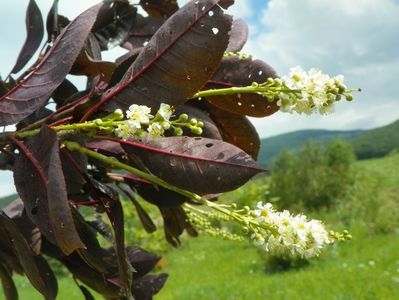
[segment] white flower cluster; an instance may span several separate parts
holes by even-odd
[[[127,120],[123,121],[123,123],[118,125],[114,132],[119,138],[126,139],[133,136],[145,136],[158,137],[162,136],[165,130],[170,128],[170,122],[169,120],[174,111],[174,110],[170,105],[162,103],[155,117],[151,114],[151,108],[147,107],[148,106],[134,104],[130,106],[126,112],[126,116]],[[123,113],[120,109],[116,109],[115,114],[120,114],[123,119]],[[148,128],[144,130],[144,126]]]
[[[352,100],[352,97],[343,82],[345,76],[341,75],[333,77],[323,73],[320,70],[312,69],[308,72],[304,71],[300,66],[289,69],[291,70],[288,76],[284,76],[280,79],[274,79],[278,84],[291,90],[292,92],[283,90],[279,94],[279,99],[277,103],[280,107],[280,110],[286,112],[296,112],[300,114],[310,114],[314,112],[318,112],[321,114],[326,114],[333,111],[335,102],[340,100],[343,95],[348,100]]]
[[[263,246],[265,250],[277,255],[284,256],[282,255],[298,256],[306,258],[317,256],[325,245],[332,242],[328,233],[321,222],[317,220],[307,220],[306,216],[302,215],[291,215],[289,211],[278,212],[274,210],[272,204],[259,202],[255,210],[250,210],[249,214],[255,218],[261,229],[255,229],[251,237],[256,245]]]

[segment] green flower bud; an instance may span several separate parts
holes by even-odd
[[[181,128],[177,127],[176,127],[172,130],[174,130],[174,134],[177,136],[179,136],[183,135],[183,130]]]
[[[346,100],[348,101],[352,101],[353,100],[353,96],[351,95],[345,95]]]
[[[198,122],[197,119],[194,118],[190,120],[190,124],[193,125],[197,125]]]
[[[190,128],[191,132],[198,135],[201,135],[203,131],[202,128],[193,126],[191,127]]]
[[[181,114],[178,119],[180,121],[184,122],[188,120],[188,115],[186,114]]]
[[[197,126],[203,128],[204,126],[204,122],[200,121],[197,123]]]

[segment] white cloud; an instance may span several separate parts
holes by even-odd
[[[319,127],[336,129],[365,128],[382,125],[399,118],[399,90],[396,81],[399,75],[399,59],[397,34],[399,30],[399,3],[395,0],[339,0],[335,1],[323,0],[271,0],[263,12],[262,29],[258,29],[256,35],[251,37],[245,50],[266,61],[276,68],[280,74],[286,73],[291,66],[301,65],[305,68],[317,67],[332,75],[344,74],[349,87],[363,87],[363,92],[355,96],[355,101],[338,105],[336,113],[328,117],[315,116],[308,118],[301,116],[276,115],[264,120],[264,126],[260,121],[254,122],[261,131],[261,135],[267,135],[304,128],[314,128]],[[271,127],[268,132],[262,130],[265,125]]]

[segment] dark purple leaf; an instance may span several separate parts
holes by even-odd
[[[1,263],[0,264],[0,279],[2,284],[3,290],[5,297],[6,300],[18,300],[18,293],[15,285],[12,279],[12,275],[10,271]]]
[[[135,188],[141,197],[147,201],[159,207],[164,207],[169,208],[178,206],[190,200],[186,197],[173,191],[167,189],[162,187],[149,184],[139,184],[135,186]]]
[[[73,275],[83,283],[102,295],[104,297],[108,299],[116,299],[120,298],[120,287],[112,283],[108,279],[107,281],[108,277],[87,265],[77,253],[73,253],[72,255],[66,257],[58,258],[68,269]]]
[[[151,107],[156,111],[161,103],[167,103],[174,106],[182,104],[201,88],[212,75],[218,66],[228,43],[228,33],[231,27],[232,18],[224,13],[218,4],[220,0],[201,0],[189,2],[165,22],[152,38],[126,73],[120,83],[105,93],[100,102],[95,105],[86,115],[85,120],[100,107],[107,103],[105,110],[112,111],[117,108],[126,109],[133,103],[146,105]]]
[[[130,264],[127,259],[124,236],[124,218],[122,204],[118,201],[113,201],[110,206],[108,216],[110,220],[112,226],[114,230],[115,240],[115,251],[117,255],[118,268],[119,278],[121,282],[121,286],[124,293],[128,297],[130,293],[131,295],[130,286],[132,280],[131,276],[132,272]]]
[[[117,141],[103,140],[95,140],[86,143],[85,146],[89,148],[108,155],[119,156],[125,155],[125,151]]]
[[[123,47],[131,51],[132,50],[143,47],[145,43],[149,41],[155,33],[162,25],[166,20],[165,18],[157,18],[150,16],[145,17],[139,14],[136,16],[136,20],[127,40],[123,45]]]
[[[205,88],[225,88],[235,86],[250,86],[253,82],[262,83],[266,82],[268,78],[275,78],[277,75],[273,68],[260,60],[245,59],[241,59],[238,57],[227,57],[222,60],[221,65],[208,84]],[[257,94],[244,94],[222,95],[209,97],[205,100],[218,107],[236,114],[245,115],[256,117],[264,117],[275,113],[279,108],[276,102],[269,102],[268,99]]]
[[[162,288],[166,281],[168,276],[167,274],[161,274],[159,275],[147,275],[136,280],[134,280],[133,285],[133,295],[135,299],[144,300],[152,300],[154,295],[158,293]]]
[[[247,117],[235,114],[218,108],[210,105],[208,105],[211,116],[216,123],[219,127],[221,131],[223,136],[223,140],[236,146],[240,148],[252,156],[255,160],[257,159],[260,147],[260,141],[259,136],[255,128],[252,124]]]
[[[25,215],[21,216],[12,218],[14,222],[21,232],[28,243],[33,252],[38,255],[40,254],[41,248],[42,237],[38,227],[32,223],[32,221]]]
[[[39,8],[34,0],[30,0],[29,3],[26,14],[26,26],[27,36],[24,44],[18,56],[17,61],[12,70],[11,73],[18,73],[26,64],[32,57],[40,45],[43,38],[44,32],[44,28],[43,24],[42,15]]]
[[[117,66],[114,71],[110,80],[107,88],[110,88],[116,85],[123,77],[126,72],[136,59],[142,50],[144,48],[137,48],[130,51],[124,55],[118,58],[115,62]]]
[[[173,207],[159,207],[164,223],[164,231],[166,240],[174,247],[179,247],[180,243],[179,237],[185,229],[189,235],[194,236],[198,235],[196,231],[192,226],[188,220],[188,217],[183,209],[180,205]]]
[[[70,22],[67,18],[63,16],[58,14],[58,4],[59,0],[53,0],[53,4],[50,10],[47,15],[46,22],[46,28],[49,42],[54,41],[60,33],[61,30],[67,26]]]
[[[94,297],[86,287],[82,285],[78,285],[78,286],[81,291],[83,295],[85,300],[95,300],[95,298]]]
[[[61,84],[68,73],[81,50],[95,20],[102,3],[89,9],[78,17],[68,25],[58,37],[50,51],[46,55],[38,66],[30,75],[11,90],[0,98],[0,126],[9,125],[17,122],[28,116],[48,100],[53,91]]]
[[[41,232],[52,242],[59,246],[63,252],[67,255],[77,249],[86,247],[80,239],[75,227],[68,201],[65,181],[59,154],[59,143],[57,134],[48,127],[43,127],[38,136],[30,138],[25,144],[19,143],[21,152],[16,159],[14,167],[14,179],[17,191],[24,203],[29,218],[39,227]]]
[[[151,233],[156,231],[156,227],[154,223],[151,218],[136,198],[136,195],[132,192],[130,188],[121,186],[120,187],[127,197],[131,200],[135,207],[138,216],[143,226],[147,233]]]
[[[87,165],[87,157],[81,154],[75,152],[71,152],[63,147],[60,152],[60,156],[65,179],[67,192],[68,196],[71,195],[76,195],[80,194],[86,182],[85,179],[81,172],[85,172]]]
[[[8,233],[9,238],[13,240],[13,245],[26,275],[34,287],[47,299],[55,299],[58,289],[57,282],[53,273],[44,259],[40,256],[36,256],[32,251],[24,237],[12,220],[7,217],[3,212],[0,212],[0,221],[1,227],[4,227]]]
[[[228,46],[226,51],[231,52],[238,52],[242,49],[246,42],[248,38],[248,26],[244,20],[242,19],[234,19],[232,25],[232,29],[230,33],[230,37]]]
[[[128,259],[135,270],[134,275],[135,279],[136,278],[143,276],[148,273],[155,267],[157,263],[161,258],[161,257],[153,253],[147,251],[141,248],[135,247],[129,247],[125,250],[127,250]]]
[[[151,16],[158,18],[169,17],[179,9],[179,7],[176,0],[140,0],[139,4],[140,4],[145,11]]]
[[[7,85],[6,84],[2,79],[0,75],[0,97],[7,93],[8,89]]]
[[[80,91],[78,91],[78,90],[73,83],[71,83],[68,79],[64,79],[62,83],[56,88],[51,96],[54,101],[56,102],[58,108],[65,104],[67,100]]]
[[[176,137],[167,137],[169,138],[147,139],[143,139],[127,141],[121,141],[122,146],[130,156],[139,158],[143,164],[151,173],[172,184],[180,188],[186,189],[199,194],[211,194],[224,192],[235,189],[243,184],[256,174],[263,171],[250,156],[237,147],[222,141],[204,138]]]
[[[92,31],[98,40],[102,50],[106,50],[120,45],[125,42],[134,23],[137,11],[137,9],[126,0],[114,0],[112,1],[107,1],[100,10]]]
[[[16,126],[17,130],[20,130],[26,126],[31,124],[37,121],[47,117],[51,115],[53,112],[53,111],[43,106],[41,106],[35,111],[31,114],[19,122],[18,123]]]

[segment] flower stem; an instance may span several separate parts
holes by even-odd
[[[197,92],[193,97],[194,98],[213,96],[223,95],[242,94],[258,94],[263,96],[268,99],[272,103],[273,99],[268,98],[266,94],[269,93],[285,92],[286,93],[295,93],[299,90],[293,90],[286,88],[278,88],[268,85],[268,82],[265,83],[261,84],[254,83],[249,86],[239,87],[235,87],[216,89],[210,89]]]

